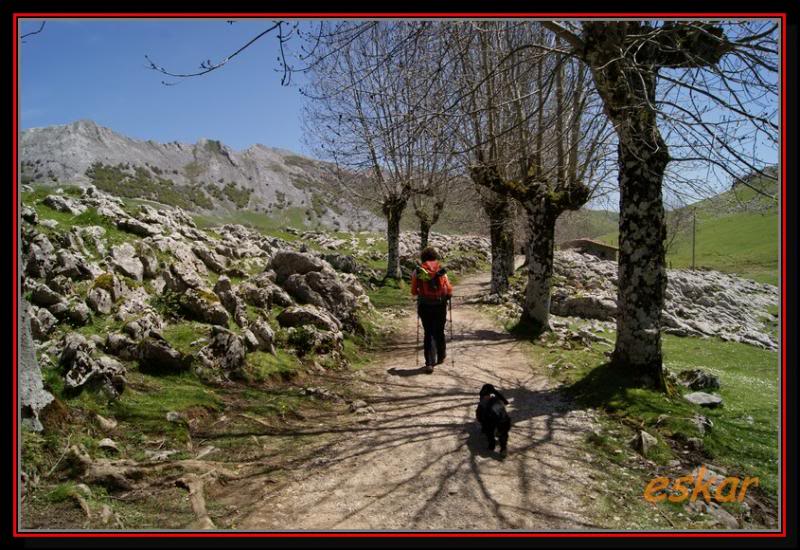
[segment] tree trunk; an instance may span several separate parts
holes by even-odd
[[[617,319],[617,338],[612,362],[636,373],[644,385],[663,387],[661,336],[661,313],[664,305],[666,285],[665,248],[666,229],[662,193],[663,176],[669,159],[667,146],[659,131],[654,110],[657,69],[634,68],[618,62],[608,65],[604,71],[593,71],[598,88],[606,103],[606,110],[614,123],[618,138],[619,191],[620,195]]]
[[[526,254],[528,261],[528,276],[523,313],[523,317],[530,321],[538,332],[550,329],[549,318],[553,268],[554,236],[556,216],[546,203],[546,198],[542,197],[538,201],[525,204],[529,233],[529,240]]]
[[[668,154],[664,143],[655,151],[641,145],[646,143],[643,135],[631,145],[619,143],[619,176],[620,198],[617,336],[613,359],[616,364],[636,369],[640,374],[649,378],[652,384],[662,387],[661,314],[664,304],[667,281],[665,265],[665,241],[666,235],[662,197],[662,181],[668,158]],[[655,134],[661,140],[654,125],[650,138]]]
[[[428,246],[429,237],[431,228],[431,224],[424,220],[420,220],[420,228],[419,232],[420,236],[420,250],[422,250]]]
[[[484,200],[484,209],[489,219],[490,231],[491,257],[492,264],[491,269],[491,293],[504,293],[509,287],[509,277],[514,273],[514,238],[510,202],[507,197],[493,193],[491,198]]]
[[[400,266],[399,241],[400,241],[400,224],[402,213],[406,205],[406,199],[396,197],[384,200],[383,211],[387,221],[387,236],[388,256],[386,278],[398,279],[402,278],[402,272]]]

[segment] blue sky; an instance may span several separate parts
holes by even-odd
[[[223,68],[202,77],[187,79],[175,86],[161,85],[164,76],[147,68],[144,55],[148,54],[157,63],[175,72],[192,72],[206,59],[220,60],[267,27],[271,21],[243,21],[230,25],[222,20],[49,20],[42,33],[27,38],[20,51],[20,120],[23,129],[72,122],[85,117],[131,137],[166,142],[174,140],[193,143],[200,138],[218,139],[237,150],[256,143],[303,152],[300,118],[303,99],[295,87],[282,87],[277,69],[277,38],[266,36]],[[22,33],[38,29],[39,21],[22,22]]]

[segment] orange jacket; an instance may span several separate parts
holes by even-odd
[[[452,296],[452,286],[446,274],[442,275],[439,279],[439,283],[438,288],[433,288],[429,281],[418,279],[417,272],[415,268],[411,278],[411,294],[415,296],[420,296],[424,298],[441,298],[445,296]],[[421,264],[418,268],[424,269],[430,278],[434,277],[441,267],[437,260],[431,260]]]

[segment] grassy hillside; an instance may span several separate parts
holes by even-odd
[[[618,226],[618,213],[604,210],[581,209],[576,211],[568,211],[563,213],[558,219],[556,226],[556,241],[557,243],[580,238],[593,238],[616,231]]]
[[[686,209],[697,208],[697,225],[695,250],[696,266],[736,274],[761,282],[777,285],[779,278],[779,232],[780,216],[777,201],[758,193],[752,189],[740,185],[726,192],[676,211],[668,213],[668,217],[689,213]],[[692,216],[686,215],[667,254],[668,265],[674,268],[690,268],[692,259]],[[776,182],[755,181],[754,185],[771,196],[778,194]],[[614,229],[598,238],[616,246],[618,234]],[[672,224],[667,231],[676,230]]]

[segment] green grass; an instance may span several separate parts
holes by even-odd
[[[193,375],[189,373],[174,375],[154,377],[130,371],[128,378],[137,385],[127,388],[120,398],[109,405],[108,412],[124,425],[129,448],[135,452],[137,448],[136,443],[143,440],[145,436],[169,436],[174,442],[185,442],[189,436],[185,424],[181,422],[170,422],[166,420],[166,414],[171,411],[181,412],[191,408],[199,407],[215,411],[221,410],[223,405],[221,400],[214,389],[204,384]]]
[[[97,210],[93,207],[78,215],[74,215],[58,211],[40,203],[34,203],[34,207],[40,219],[49,219],[57,221],[59,225],[52,230],[39,226],[39,230],[50,236],[64,233],[76,226],[99,226],[105,229],[104,237],[108,247],[140,239],[134,235],[121,230],[117,229],[113,221],[97,213]],[[90,244],[87,240],[87,248],[96,255],[97,251],[92,249]],[[25,200],[25,204],[31,204]]]
[[[699,408],[687,402],[679,395],[669,396],[658,391],[632,387],[628,375],[605,363],[602,352],[609,347],[598,345],[590,349],[559,351],[561,358],[574,367],[555,369],[556,376],[569,385],[568,391],[582,404],[603,409],[615,418],[643,427],[662,441],[667,437],[679,440],[702,436],[690,421],[695,413],[704,414],[715,426],[703,437],[704,447],[713,462],[727,468],[732,475],[759,476],[763,490],[773,499],[777,499],[778,478],[779,392],[778,374],[779,354],[743,344],[712,339],[684,338],[665,335],[663,342],[665,365],[673,372],[694,368],[703,368],[718,376],[721,382],[719,393],[724,401],[723,407],[715,409]],[[662,463],[672,457],[663,446],[655,460]],[[680,392],[692,391],[679,386]],[[613,339],[614,334],[605,334],[606,338]]]
[[[277,378],[287,379],[294,375],[303,366],[296,356],[283,350],[277,349],[275,355],[265,352],[253,352],[246,355],[246,364],[245,371],[246,375],[251,381],[262,382]]]
[[[377,309],[390,308],[398,308],[407,307],[413,304],[413,298],[410,293],[410,288],[406,282],[401,280],[386,279],[374,289],[368,289],[367,293],[372,303]]]
[[[191,354],[196,352],[206,344],[203,343],[192,344],[210,333],[210,329],[209,325],[192,321],[183,321],[173,324],[167,325],[161,332],[162,335],[173,348],[186,355]]]
[[[721,217],[714,217],[705,213],[697,216],[696,253],[696,267],[716,269],[725,272],[732,272],[757,281],[778,285],[779,229],[779,216],[776,211],[767,213],[739,213]],[[692,253],[691,232],[687,235],[681,235],[668,255],[666,260],[676,268],[691,267]]]
[[[78,494],[74,482],[70,481],[69,482],[61,483],[57,485],[49,492],[46,495],[47,500],[52,503],[57,503],[65,501],[72,498],[74,495]]]
[[[719,216],[703,211],[697,215],[697,231],[695,239],[695,264],[697,268],[715,269],[723,272],[732,273],[761,282],[777,285],[779,280],[778,258],[779,254],[779,214],[775,212],[742,212]],[[692,235],[690,229],[677,236],[667,256],[668,267],[677,268],[689,268],[692,262]],[[600,240],[616,246],[617,233],[603,235]]]

